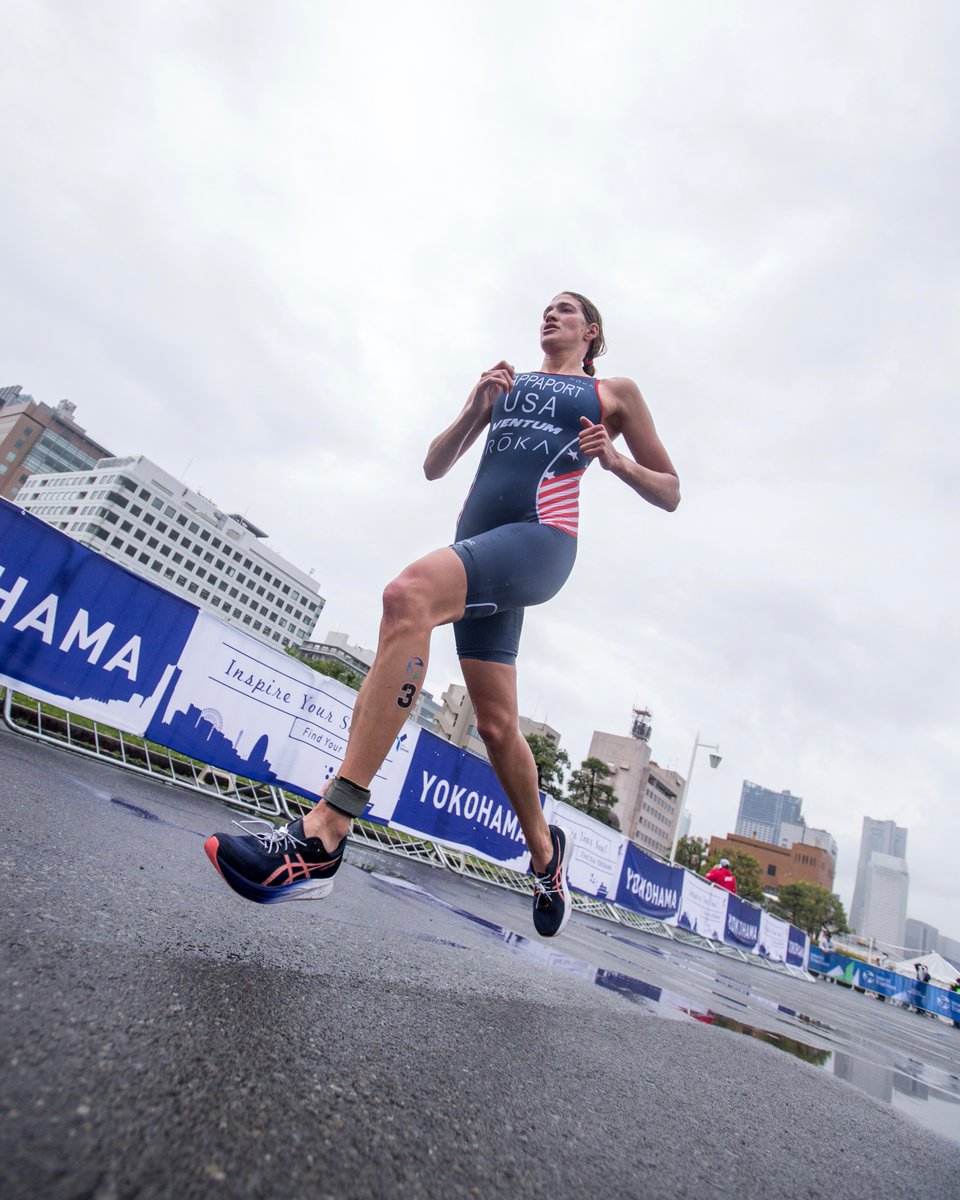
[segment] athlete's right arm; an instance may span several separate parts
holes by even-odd
[[[509,363],[502,361],[484,372],[470,394],[462,410],[454,422],[431,442],[424,463],[424,472],[428,480],[440,479],[469,448],[489,422],[494,401],[513,386],[515,371]]]

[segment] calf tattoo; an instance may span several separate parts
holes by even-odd
[[[424,665],[422,658],[414,657],[407,664],[405,675],[408,681],[401,685],[400,694],[397,699],[397,704],[402,708],[410,708],[416,693],[416,682],[420,679]]]

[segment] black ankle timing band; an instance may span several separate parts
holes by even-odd
[[[351,817],[360,817],[365,809],[370,798],[370,789],[359,786],[346,779],[336,776],[326,791],[323,797],[326,804],[340,812]]]

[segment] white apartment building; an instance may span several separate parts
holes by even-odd
[[[324,603],[314,579],[285,560],[264,544],[265,533],[240,514],[227,514],[144,457],[102,458],[91,469],[55,474],[29,475],[16,497],[16,504],[81,542],[259,638],[282,647],[296,645],[311,636]]]

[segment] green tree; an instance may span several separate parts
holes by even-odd
[[[305,657],[297,647],[285,647],[285,653],[303,663],[319,674],[336,679],[354,690],[358,690],[363,682],[362,678],[345,664],[339,661],[321,660]]]
[[[707,844],[703,839],[685,835],[678,840],[674,861],[677,865],[682,866],[701,874],[706,870]]]
[[[572,772],[568,786],[566,800],[589,815],[615,829],[619,829],[619,822],[612,810],[616,797],[612,786],[604,781],[614,774],[604,761],[593,757],[583,761],[580,768]]]
[[[818,885],[804,882],[783,885],[779,890],[775,901],[771,903],[770,910],[774,915],[782,917],[806,932],[812,938],[817,938],[823,929],[831,934],[849,932],[845,910],[839,899],[826,889]]]
[[[745,852],[731,849],[721,849],[710,855],[704,869],[703,874],[718,863],[721,858],[727,858],[731,870],[737,880],[737,894],[742,898],[761,905],[764,900],[763,881],[761,868],[757,860]]]
[[[525,739],[530,748],[536,763],[539,787],[544,792],[556,798],[562,797],[565,770],[569,767],[569,758],[566,752],[558,747],[551,739],[539,734],[527,734]]]

